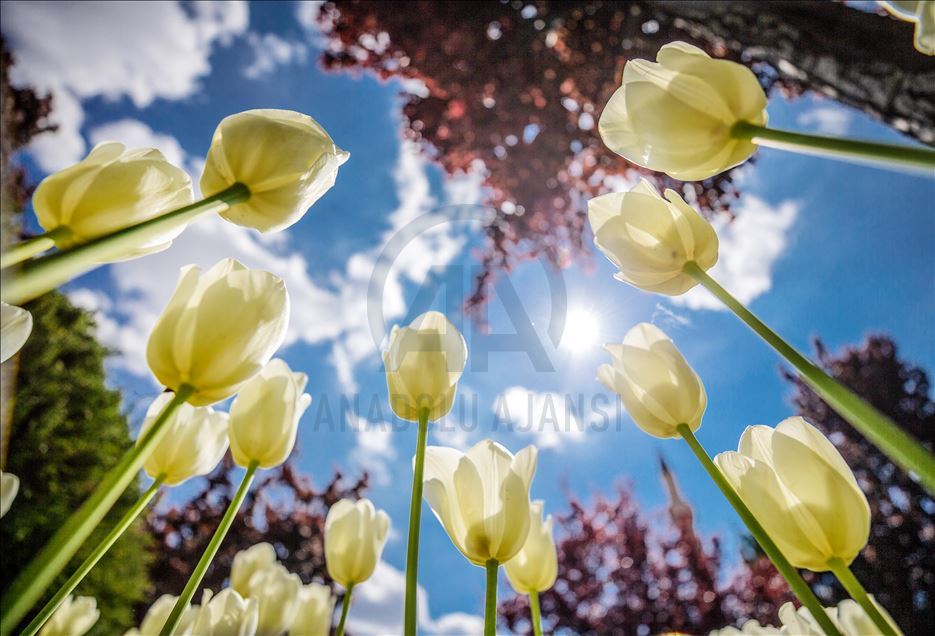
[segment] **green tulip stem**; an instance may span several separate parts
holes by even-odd
[[[542,636],[541,617],[538,592],[533,591],[529,593],[529,599],[532,625],[534,636]]]
[[[813,390],[858,431],[905,471],[915,473],[928,493],[935,493],[935,457],[891,420],[803,356],[761,321],[695,263],[690,261],[684,267],[684,271],[706,288],[722,302],[794,367]]]
[[[334,636],[343,636],[344,634],[346,621],[349,611],[354,584],[352,583],[347,587],[342,603],[342,607],[340,619]]]
[[[84,578],[145,509],[164,481],[165,475],[157,478],[98,545],[69,579],[63,585],[52,599],[48,601],[39,613],[19,636],[34,636],[58,608],[68,595],[72,593]]]
[[[189,398],[195,389],[187,385],[182,385],[143,436],[125,453],[116,466],[105,475],[92,494],[81,506],[59,529],[44,547],[20,573],[4,593],[4,602],[0,616],[0,635],[8,636],[65,566],[133,480],[155,446],[167,431],[166,425],[174,411]]]
[[[57,240],[67,238],[71,233],[67,227],[61,226],[50,231],[27,239],[7,247],[0,257],[0,269],[5,269],[22,262],[55,247]]]
[[[248,200],[250,196],[249,189],[244,184],[236,183],[220,192],[190,205],[166,213],[162,215],[23,264],[20,269],[3,281],[2,300],[13,305],[20,305],[108,261],[122,257],[128,250],[136,247],[157,236],[206,214],[223,212],[233,205]]]
[[[484,636],[496,636],[497,608],[497,591],[499,562],[493,559],[486,561],[486,596],[485,609]]]
[[[203,580],[205,575],[235,519],[238,512],[248,492],[260,464],[255,460],[250,462],[239,486],[216,530],[189,579],[160,633],[160,636],[171,636],[178,626],[185,611],[189,606],[194,595]]]
[[[428,409],[422,409],[419,415],[417,445],[415,457],[410,507],[406,572],[405,604],[404,615],[404,636],[415,636],[417,628],[417,610],[418,558],[423,486],[423,477],[429,413]]]
[[[827,636],[841,636],[840,632],[829,618],[818,599],[798,572],[785,557],[734,489],[708,455],[688,425],[683,423],[677,426],[677,431],[686,442],[711,478],[734,509],[754,538],[786,581],[792,591],[803,605],[808,608]]]
[[[840,558],[833,558],[828,564],[832,572],[848,593],[864,610],[884,636],[898,636],[899,632],[879,610],[877,606],[869,596],[854,574]]]
[[[737,122],[730,132],[735,139],[747,139],[758,145],[807,154],[817,155],[859,162],[869,162],[887,165],[891,164],[922,169],[928,172],[935,170],[935,151],[922,147],[882,143],[809,134],[780,130],[752,124],[747,122]]]

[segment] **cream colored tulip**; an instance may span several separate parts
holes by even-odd
[[[557,577],[557,553],[553,536],[553,523],[551,514],[543,520],[543,501],[533,501],[530,505],[530,526],[527,538],[521,550],[512,559],[505,563],[504,568],[507,578],[514,589],[518,592],[529,594],[546,591],[554,585]]]
[[[228,447],[228,419],[226,413],[216,412],[211,407],[194,407],[188,404],[181,404],[171,415],[165,426],[167,432],[161,437],[146,460],[143,467],[146,473],[154,479],[163,476],[165,485],[176,486],[193,477],[203,475],[212,471],[223,457]],[[149,407],[138,439],[142,439],[164,408],[173,398],[172,393],[162,393]]]
[[[235,556],[231,565],[230,578],[230,587],[243,596],[248,596],[250,591],[249,584],[251,577],[257,572],[277,562],[277,557],[274,547],[269,543],[263,542],[256,544],[245,550],[239,551]]]
[[[124,636],[158,636],[165,625],[177,601],[178,597],[167,594],[163,594],[149,608],[139,628],[134,628],[127,631]],[[177,628],[173,631],[172,636],[191,636],[193,622],[199,611],[198,606],[190,607],[183,613]]]
[[[930,0],[894,0],[886,1],[878,0],[878,4],[884,8],[892,15],[898,18],[915,24],[914,45],[919,52],[930,56],[935,55],[935,3]]]
[[[349,499],[342,499],[330,507],[325,521],[324,536],[325,559],[328,572],[331,577],[347,589],[370,578],[379,562],[387,537],[390,524],[389,516],[383,510],[377,510],[369,499],[361,499],[355,502]]]
[[[467,348],[463,337],[456,327],[442,314],[436,311],[429,311],[415,318],[408,327],[393,326],[388,347],[383,356],[391,408],[399,418],[417,422],[423,409],[428,411],[428,421],[435,421],[447,414],[453,404],[458,382],[462,374],[467,358]]]
[[[90,630],[100,617],[100,612],[97,608],[96,601],[93,597],[68,595],[42,627],[38,636],[82,636]]]
[[[529,492],[537,461],[537,449],[530,445],[514,455],[498,443],[485,438],[464,454],[454,448],[428,446],[425,458],[424,495],[437,519],[441,522],[452,541],[467,559],[476,565],[484,567],[490,559],[504,564],[517,555],[525,543],[530,527],[530,505]]]
[[[835,607],[824,608],[826,612],[843,636],[865,636],[879,633],[879,629],[863,608],[856,601],[849,599],[844,599]],[[779,617],[783,627],[781,633],[785,636],[824,636],[824,633],[807,608],[803,607],[796,608],[790,601],[780,606]],[[871,597],[871,600],[897,634],[903,634],[887,611]]]
[[[277,466],[286,460],[295,444],[299,419],[311,402],[311,397],[303,392],[307,382],[306,374],[292,372],[286,363],[279,359],[274,359],[243,387],[230,408],[229,431],[231,451],[235,462],[245,468],[252,462],[257,462],[260,468],[269,468]]]
[[[289,315],[289,299],[283,280],[265,271],[249,269],[233,259],[224,259],[202,274],[195,265],[182,268],[177,288],[151,333],[147,348],[147,359],[151,370],[160,382],[175,392],[184,384],[195,388],[188,402],[197,406],[206,406],[225,399],[234,394],[268,362],[285,338]]]
[[[631,418],[645,433],[662,438],[676,438],[681,436],[676,427],[686,423],[694,433],[700,426],[707,402],[706,393],[701,380],[665,333],[653,325],[641,322],[626,334],[622,344],[604,345],[612,358],[612,364],[602,364],[598,370],[598,379],[610,390],[619,396]]]
[[[604,142],[610,149],[633,163],[684,181],[704,180],[746,161],[756,149],[756,145],[747,139],[736,139],[731,134],[732,127],[739,122],[765,126],[767,119],[765,93],[753,72],[745,66],[729,61],[712,59],[700,49],[683,42],[673,42],[662,47],[657,54],[657,63],[637,59],[629,61],[625,66],[621,85],[611,97],[599,119],[599,132]]]
[[[48,232],[52,232],[58,248],[66,247],[140,223],[191,203],[193,199],[191,180],[185,171],[169,163],[158,149],[126,150],[121,143],[105,142],[95,146],[87,157],[75,165],[46,177],[36,189],[33,199],[34,208],[40,225]],[[121,258],[132,258],[166,249],[185,226],[179,224],[169,230],[161,232],[128,251]]]
[[[870,528],[869,505],[852,472],[834,446],[814,427],[799,416],[782,421],[775,429],[765,426],[748,426],[741,438],[738,452],[722,452],[714,460],[754,515],[793,566],[814,571],[827,571],[832,558],[850,564],[867,542]]]
[[[243,599],[234,589],[226,588],[214,597],[210,590],[205,590],[201,605],[194,619],[192,626],[192,634],[199,636],[253,636],[257,631],[259,612],[259,603],[257,599]]]
[[[324,129],[311,117],[294,111],[270,109],[255,109],[228,116],[221,121],[214,134],[200,183],[202,192],[206,197],[215,194],[236,183],[242,183],[250,189],[250,199],[221,214],[224,218],[236,224],[267,232],[282,230],[297,222],[315,202],[334,185],[338,169],[350,155],[337,147]]]
[[[253,573],[248,583],[249,591],[248,597],[259,601],[258,621],[255,636],[280,636],[292,625],[299,607],[299,592],[302,587],[302,583],[298,576],[291,573],[278,562]]]
[[[0,472],[0,517],[4,517],[12,505],[18,493],[20,483],[18,477],[12,473],[4,472]]]
[[[290,636],[329,636],[335,602],[329,587],[315,583],[311,583],[302,587],[299,593],[299,608],[289,632]]]
[[[682,270],[687,263],[692,260],[704,271],[714,266],[718,259],[718,238],[711,224],[683,200],[675,191],[667,189],[664,200],[653,185],[643,178],[639,184],[626,193],[614,193],[602,195],[590,200],[588,204],[588,216],[596,245],[618,269],[615,278],[647,291],[673,296],[681,295],[696,285],[696,281]]]
[[[0,302],[0,363],[5,362],[18,352],[25,343],[31,333],[33,322],[30,312],[22,308],[10,305],[4,302]]]

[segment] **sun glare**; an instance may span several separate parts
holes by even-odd
[[[594,314],[584,309],[573,309],[567,314],[565,326],[561,339],[561,346],[569,350],[573,353],[586,352],[598,343],[600,325]]]

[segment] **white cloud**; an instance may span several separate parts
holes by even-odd
[[[538,392],[519,386],[513,386],[498,395],[493,404],[493,410],[498,420],[513,423],[515,432],[534,436],[536,446],[541,449],[552,448],[560,451],[564,443],[584,440],[584,429],[574,411],[574,405],[563,395],[552,392]]]
[[[286,40],[273,33],[266,33],[261,35],[256,33],[248,33],[247,40],[254,51],[255,57],[253,62],[242,71],[245,76],[252,79],[257,79],[272,72],[278,67],[293,64],[303,64],[307,61],[308,49],[303,43]]]
[[[40,166],[47,171],[59,169],[80,159],[86,149],[80,132],[85,117],[80,101],[99,96],[109,99],[127,97],[140,109],[159,99],[181,99],[196,93],[200,79],[210,72],[210,55],[215,44],[228,44],[233,37],[246,31],[249,19],[247,5],[241,2],[198,2],[182,5],[175,2],[85,2],[53,3],[2,2],[3,33],[8,38],[17,60],[12,72],[14,84],[28,83],[43,91],[50,91],[54,98],[52,120],[59,124],[57,132],[40,135],[30,149]]]
[[[348,425],[355,433],[355,446],[348,455],[350,464],[368,472],[378,486],[385,486],[390,483],[391,473],[391,464],[396,458],[397,454],[392,444],[394,437],[394,432],[392,426],[386,422],[374,423],[368,421],[364,418],[348,413],[347,417]]]
[[[807,129],[823,134],[839,136],[847,133],[853,119],[851,112],[841,107],[828,105],[813,108],[799,114],[796,119],[797,124]]]
[[[403,632],[405,583],[405,573],[381,560],[370,579],[354,588],[353,610],[348,617],[348,631],[361,636],[369,636],[387,634],[399,634]],[[417,591],[419,632],[441,636],[475,635],[483,632],[483,621],[481,617],[458,612],[445,614],[435,619],[431,618],[427,593],[421,585]]]
[[[773,266],[786,247],[788,240],[787,235],[799,212],[801,205],[798,201],[787,200],[774,207],[757,197],[748,195],[743,199],[735,220],[715,223],[720,243],[718,263],[708,273],[744,304],[749,303],[771,288]],[[672,303],[695,309],[727,310],[721,302],[699,285],[683,295],[671,298]]]

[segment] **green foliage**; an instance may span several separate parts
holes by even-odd
[[[53,291],[28,305],[34,319],[33,333],[20,354],[6,470],[20,476],[20,493],[0,525],[1,566],[0,589],[5,589],[71,513],[83,502],[103,475],[132,444],[126,419],[120,410],[120,393],[106,388],[103,361],[108,352],[93,337],[93,320],[87,312],[72,305],[65,296]],[[148,584],[148,538],[139,521],[119,540],[76,590],[76,594],[96,597],[102,615],[92,634],[119,634],[133,623],[132,606],[143,598]],[[49,591],[44,603],[141,493],[138,485],[133,483]]]

